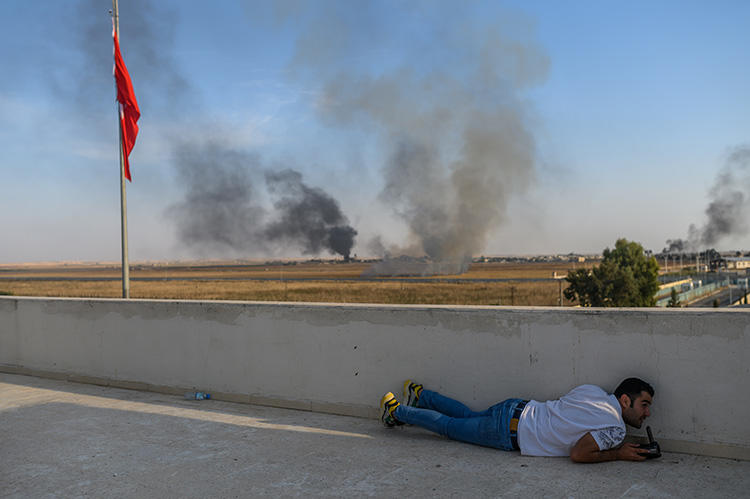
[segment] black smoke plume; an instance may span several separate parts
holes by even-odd
[[[302,181],[302,174],[293,170],[288,169],[278,172],[267,172],[265,176],[269,191],[275,197],[274,206],[277,217],[265,227],[264,234],[270,241],[291,242],[301,246],[304,254],[319,254],[323,249],[342,255],[348,260],[357,231],[349,225],[338,204],[332,197],[320,189],[307,186]]]
[[[666,242],[666,247],[662,251],[662,253],[682,253],[689,250],[689,245],[687,241],[682,239],[668,239]]]
[[[305,254],[316,255],[324,251],[341,255],[348,260],[357,232],[348,223],[336,200],[322,190],[305,184],[300,173],[290,169],[275,171],[266,170],[257,155],[233,149],[216,142],[210,142],[203,144],[184,144],[177,148],[174,159],[184,198],[166,211],[176,221],[179,241],[202,254],[229,253],[236,255],[269,254],[293,247]],[[266,207],[263,201],[267,196],[273,200],[272,206]],[[263,192],[258,192],[256,185],[261,186]]]
[[[697,251],[714,246],[721,241],[727,238],[744,236],[748,234],[748,213],[750,213],[750,146],[744,145],[734,148],[730,153],[723,168],[719,172],[709,193],[710,201],[705,210],[706,220],[704,224],[700,226],[693,224],[689,226],[687,239],[667,240],[668,250],[681,250]]]

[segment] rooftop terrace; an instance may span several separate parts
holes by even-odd
[[[414,427],[388,430],[368,419],[216,401],[189,401],[175,395],[113,388],[10,374],[0,374],[0,496],[5,498],[90,496],[95,497],[244,497],[265,495],[282,496],[394,496],[626,497],[747,497],[750,493],[750,462],[665,452],[661,459],[639,463],[619,462],[580,466],[564,458],[534,458],[450,441]]]

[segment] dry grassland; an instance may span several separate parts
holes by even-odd
[[[306,263],[294,265],[222,266],[156,266],[134,265],[130,278],[143,277],[165,279],[150,281],[131,280],[131,298],[162,299],[285,301],[344,303],[491,305],[524,305],[555,306],[559,304],[560,282],[554,281],[470,282],[477,279],[528,279],[550,278],[554,273],[565,275],[575,264],[509,264],[491,263],[473,264],[469,272],[460,276],[434,276],[430,280],[461,278],[462,282],[410,282],[396,278],[373,281],[357,280],[360,274],[369,265],[361,263],[340,264]],[[0,291],[19,296],[97,297],[119,298],[122,294],[120,281],[92,281],[85,278],[119,277],[119,269],[113,266],[83,266],[48,267],[2,267],[0,277],[75,277],[76,280],[61,281],[47,280],[0,280]],[[221,278],[244,279],[249,280],[220,280]],[[300,282],[292,279],[311,279]],[[276,280],[251,280],[264,278]],[[180,278],[189,280],[166,280]]]

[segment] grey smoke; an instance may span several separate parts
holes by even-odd
[[[404,254],[440,262],[456,262],[460,270],[473,255],[482,252],[493,229],[504,222],[510,197],[530,187],[536,176],[533,126],[524,91],[545,80],[549,62],[546,55],[527,33],[532,33],[527,21],[512,13],[494,24],[462,15],[465,8],[457,4],[446,25],[431,15],[429,3],[393,4],[399,9],[424,21],[424,36],[396,32],[400,27],[380,22],[365,4],[322,0],[318,2],[278,2],[274,15],[295,22],[309,22],[308,29],[298,41],[289,72],[306,85],[312,81],[319,96],[316,104],[321,120],[334,127],[364,130],[381,143],[386,159],[382,167],[384,183],[380,197],[409,228],[409,239],[385,245],[392,254]],[[265,224],[283,220],[283,205],[273,212],[262,204],[261,181],[244,179],[235,171],[204,180],[205,192],[199,184],[185,184],[185,197],[178,205],[189,211],[191,198],[201,207],[217,201],[222,208],[189,219],[178,217],[178,233],[186,244],[228,247],[235,251],[260,250],[287,237],[285,231],[267,232]],[[123,50],[145,117],[156,108],[166,112],[189,88],[170,55],[172,32],[170,23],[153,21],[171,16],[158,4],[141,0],[121,5],[121,30]],[[113,103],[113,87],[86,80],[92,74],[99,78],[103,64],[111,83],[111,43],[98,43],[111,33],[101,27],[102,2],[86,0],[79,13],[86,28],[81,30],[80,46],[86,56],[80,67],[79,96],[89,88],[112,89],[109,101]],[[344,222],[327,222],[321,214],[324,230],[311,231],[344,254],[354,231]],[[382,73],[370,74],[356,61],[385,56],[389,61]],[[224,199],[219,193],[223,184],[236,189]],[[223,162],[196,155],[215,168]],[[303,251],[323,246],[312,242],[300,246]],[[190,159],[180,154],[179,172]],[[217,232],[243,227],[219,238]],[[407,48],[398,41],[399,36],[413,43]],[[305,233],[293,224],[287,233]],[[264,235],[275,239],[263,242]]]
[[[175,14],[158,3],[145,0],[130,0],[119,3],[121,51],[133,81],[134,88],[141,110],[152,116],[165,113],[173,115],[178,109],[177,104],[185,99],[190,91],[190,87],[172,55],[175,22],[164,22],[168,19],[175,19]],[[98,0],[81,0],[73,10],[72,31],[81,57],[78,65],[66,68],[57,83],[57,87],[71,94],[79,110],[111,110],[115,108],[114,99],[115,92],[112,71],[113,61],[112,44],[111,3]],[[62,82],[69,81],[71,86]]]
[[[749,230],[747,217],[750,212],[750,146],[744,145],[734,148],[729,154],[725,164],[719,172],[709,193],[710,201],[705,210],[706,220],[701,226],[691,224],[688,230],[688,236],[686,240],[667,240],[669,248],[689,249],[691,251],[697,251],[714,246],[726,238],[737,237],[747,235]]]
[[[681,239],[668,239],[666,242],[666,247],[662,251],[662,253],[681,253],[689,250],[689,246],[688,241]]]
[[[384,184],[380,197],[408,226],[412,239],[389,247],[390,252],[456,263],[461,267],[474,255],[482,252],[492,231],[504,222],[510,197],[528,188],[535,179],[535,143],[522,91],[544,80],[548,65],[548,58],[534,42],[508,29],[516,19],[506,19],[503,25],[483,27],[470,19],[451,18],[452,25],[434,25],[432,43],[417,44],[403,51],[402,63],[381,74],[369,74],[341,66],[341,61],[377,54],[378,46],[368,46],[361,34],[350,31],[346,16],[354,16],[357,5],[337,3],[331,12],[322,12],[300,41],[291,69],[293,73],[318,78],[323,82],[317,106],[321,118],[332,126],[368,130],[379,140],[388,156],[383,166]],[[368,35],[389,36],[386,27],[370,26]]]
[[[203,144],[182,144],[175,148],[174,161],[178,181],[184,192],[183,199],[168,209],[167,214],[175,220],[178,237],[182,243],[205,254],[233,252],[246,254],[266,250],[261,234],[266,215],[253,184],[253,177],[260,169],[260,159],[255,155],[235,150],[214,142]]]
[[[86,151],[110,149],[117,138],[116,92],[113,74],[113,53],[111,9],[113,4],[107,0],[75,0],[59,4],[62,8],[52,8],[46,3],[28,3],[42,20],[30,33],[37,34],[35,30],[44,27],[33,40],[25,41],[45,48],[29,53],[23,50],[14,51],[13,58],[23,59],[18,75],[6,71],[3,77],[46,87],[54,98],[50,100],[50,112],[60,127],[70,128],[67,132],[76,137]],[[150,133],[158,117],[169,115],[170,119],[177,117],[178,102],[184,102],[191,92],[172,55],[176,15],[159,2],[144,0],[120,1],[121,49],[131,75],[143,116],[141,123],[143,133]],[[50,126],[46,116],[34,123],[42,136]],[[140,176],[137,166],[133,171],[136,177]],[[54,15],[53,22],[46,22]],[[136,145],[136,153],[142,149]],[[117,162],[116,151],[113,162]]]
[[[233,255],[269,255],[279,250],[282,244],[297,248],[305,254],[318,254],[324,251],[349,256],[356,232],[348,223],[335,200],[323,191],[303,184],[301,175],[291,170],[264,178],[265,169],[259,156],[251,152],[235,149],[219,141],[189,142],[174,137],[189,135],[210,135],[211,130],[196,131],[196,123],[185,112],[197,113],[202,108],[202,100],[184,76],[173,55],[173,42],[179,14],[158,3],[145,0],[120,1],[120,37],[123,56],[130,72],[143,117],[140,123],[143,133],[161,133],[156,123],[168,120],[173,136],[162,135],[161,140],[171,145],[173,162],[182,199],[165,209],[167,217],[175,222],[176,233],[180,242],[202,256]],[[56,90],[87,115],[106,115],[110,110],[113,124],[115,110],[110,9],[111,3],[98,0],[80,0],[72,13],[71,23],[74,42],[81,56],[78,65],[61,70],[50,82]],[[221,124],[213,123],[212,128],[222,128]],[[108,128],[97,133],[112,133]]]
[[[267,170],[257,155],[234,149],[214,141],[206,143],[183,144],[176,148],[174,162],[178,171],[178,179],[184,192],[184,198],[166,211],[176,221],[178,238],[187,246],[203,254],[228,253],[245,256],[262,254],[267,255],[282,248],[293,247],[308,255],[317,255],[325,251],[348,258],[357,232],[349,225],[336,200],[322,190],[305,184],[300,173],[291,169]],[[272,199],[272,206],[266,206],[265,198]]]

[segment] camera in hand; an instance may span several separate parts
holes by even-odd
[[[649,441],[648,443],[638,445],[638,448],[648,450],[648,453],[640,453],[647,459],[651,459],[661,457],[660,447],[658,443],[653,438],[650,426],[647,426],[646,429]]]

